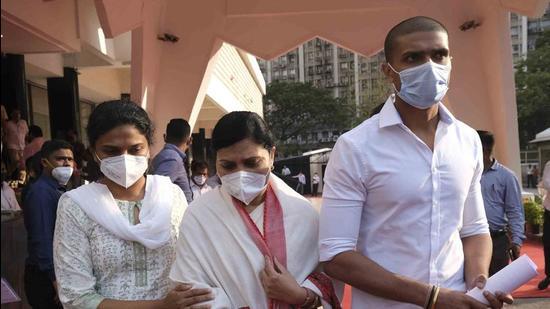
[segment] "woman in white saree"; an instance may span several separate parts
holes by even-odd
[[[175,245],[182,216],[187,206],[186,200],[181,190],[166,177],[149,175],[144,177],[148,164],[149,149],[153,135],[151,122],[146,113],[140,106],[132,102],[113,101],[99,104],[92,113],[88,122],[87,133],[95,159],[100,165],[102,175],[99,180],[66,193],[60,198],[54,237],[54,261],[59,299],[65,308],[183,308],[211,299],[210,289],[193,289],[189,286],[178,285],[173,290],[168,275],[175,256]]]
[[[184,215],[176,248],[178,254],[169,277],[175,282],[191,284],[198,288],[211,288],[214,293],[214,300],[208,303],[213,308],[315,308],[322,305],[326,308],[339,308],[339,302],[334,292],[330,278],[318,271],[318,215],[307,200],[270,172],[273,166],[275,151],[272,137],[264,121],[257,114],[249,112],[234,112],[222,117],[214,129],[212,136],[213,147],[216,152],[216,166],[222,185],[195,200]]]

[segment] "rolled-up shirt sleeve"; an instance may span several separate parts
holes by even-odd
[[[463,222],[462,227],[460,230],[460,237],[463,238],[476,235],[489,233],[489,228],[484,206],[480,180],[484,169],[482,147],[478,137],[475,142],[475,156],[476,166],[468,194],[465,201],[463,215]]]
[[[367,192],[364,182],[365,178],[363,174],[365,168],[360,157],[360,153],[352,143],[343,136],[337,142],[331,154],[324,179],[323,200],[320,216],[320,224],[319,245],[321,261],[329,261],[342,252],[355,250],[359,232],[363,207],[366,200]]]

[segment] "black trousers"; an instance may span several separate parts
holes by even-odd
[[[509,246],[509,240],[507,234],[504,232],[502,233],[491,234],[492,241],[493,245],[493,249],[491,262],[489,270],[489,276],[491,276],[509,264],[509,256],[508,252]]]
[[[527,175],[527,187],[530,188],[535,188],[536,186],[535,178],[534,175]]]
[[[544,216],[543,237],[544,254],[545,260],[545,269],[546,277],[550,277],[550,211],[546,209],[545,210]]]
[[[301,194],[303,195],[304,193],[304,186],[303,184],[299,182],[296,188],[296,191]]]
[[[313,190],[312,195],[315,196],[317,195],[318,191],[319,184],[313,184]]]
[[[57,295],[53,283],[46,272],[39,270],[38,267],[30,265],[26,265],[25,269],[24,278],[25,292],[30,306],[34,309],[63,309],[60,303],[56,301]]]

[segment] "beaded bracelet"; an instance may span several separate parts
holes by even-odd
[[[311,301],[309,289],[308,289],[304,287],[302,287],[306,292],[306,297],[304,301],[300,307],[301,308],[303,308],[309,305],[310,301]]]

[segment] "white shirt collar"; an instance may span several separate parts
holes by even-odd
[[[395,102],[395,94],[391,94],[386,101],[380,113],[379,123],[379,127],[382,128],[399,124],[404,124],[394,104]],[[439,113],[440,119],[444,122],[448,124],[454,123],[456,119],[448,109],[440,102],[439,105]]]

